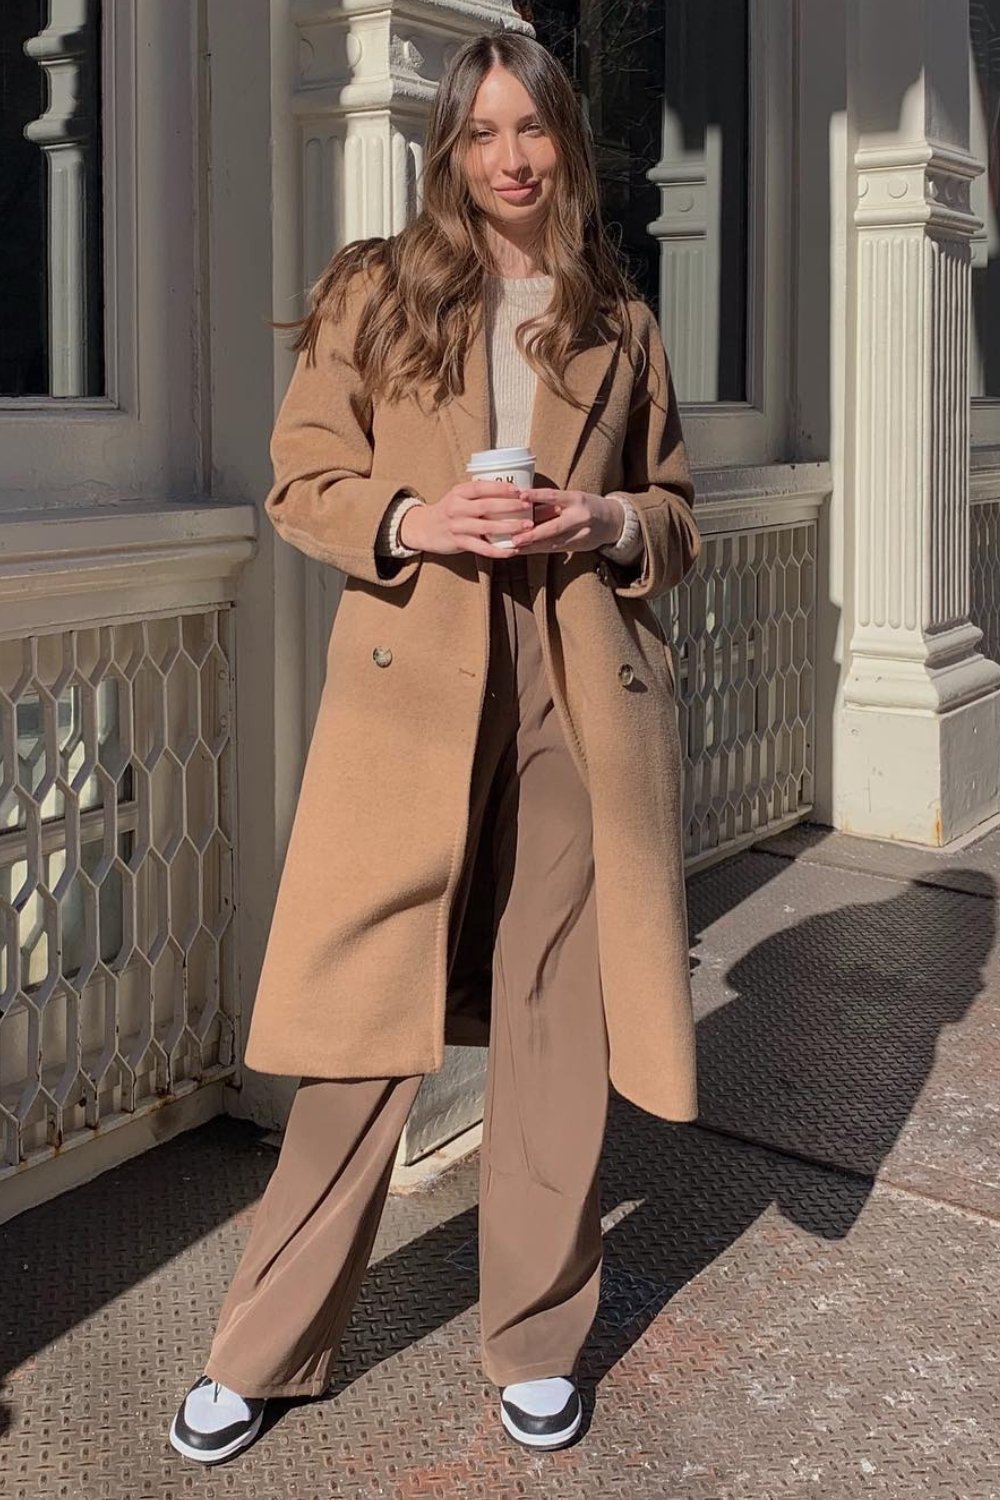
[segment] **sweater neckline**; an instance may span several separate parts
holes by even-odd
[[[527,276],[509,276],[493,273],[488,273],[491,280],[496,283],[500,283],[505,286],[514,285],[526,285],[551,283],[553,279],[552,275],[542,274]]]

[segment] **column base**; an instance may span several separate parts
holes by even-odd
[[[879,706],[845,705],[842,718],[842,771],[835,811],[837,829],[871,837],[903,840],[940,848],[1000,813],[1000,691],[994,691],[944,713]]]

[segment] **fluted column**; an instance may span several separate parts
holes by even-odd
[[[313,282],[334,250],[361,237],[391,235],[401,230],[419,206],[425,127],[438,82],[456,48],[468,37],[502,26],[532,32],[505,0],[352,0],[349,5],[296,0],[291,9],[296,33],[296,61],[291,104],[297,124],[300,156],[302,288]],[[442,1072],[428,1079],[411,1114],[401,1147],[401,1159],[411,1161],[481,1119],[482,1055],[474,1049],[453,1049]],[[316,711],[325,668],[326,644],[344,579],[332,569],[308,564],[305,602],[306,688],[310,720]]]
[[[95,0],[49,0],[48,23],[44,30],[25,44],[25,52],[43,68],[49,86],[46,113],[25,127],[25,135],[45,152],[48,168],[48,264],[49,390],[52,395],[69,397],[96,394],[99,383],[100,255],[100,222],[97,191],[90,178],[99,171],[94,149],[98,136],[96,67],[97,49]]]
[[[853,391],[853,616],[844,704],[842,773],[838,793],[838,826],[855,832],[942,845],[1000,810],[1000,668],[979,652],[981,633],[969,620],[969,357],[970,239],[978,224],[969,208],[969,183],[982,166],[968,154],[968,32],[955,8],[927,0],[886,0],[877,7],[855,4],[857,39],[853,102],[857,128],[855,157],[856,310]]]

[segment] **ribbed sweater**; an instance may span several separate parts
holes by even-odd
[[[515,334],[520,324],[543,313],[551,298],[553,285],[552,276],[518,277],[487,276],[485,310],[486,314],[490,447],[528,446],[538,376],[518,349]],[[425,501],[415,492],[401,488],[401,494],[387,508],[375,547],[380,554],[403,558],[415,556],[418,550],[405,547],[398,539],[399,524],[407,510]],[[625,513],[622,530],[617,541],[599,549],[609,559],[624,564],[635,564],[643,554],[644,544],[636,512],[626,493],[610,492],[621,501]]]

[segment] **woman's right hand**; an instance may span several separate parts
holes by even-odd
[[[398,535],[404,546],[439,555],[452,555],[466,551],[489,557],[510,557],[511,547],[495,545],[490,538],[496,535],[509,535],[531,528],[534,508],[530,500],[519,500],[520,490],[516,484],[489,479],[466,481],[455,485],[436,503],[413,506],[403,516]],[[508,519],[520,513],[523,519]]]

